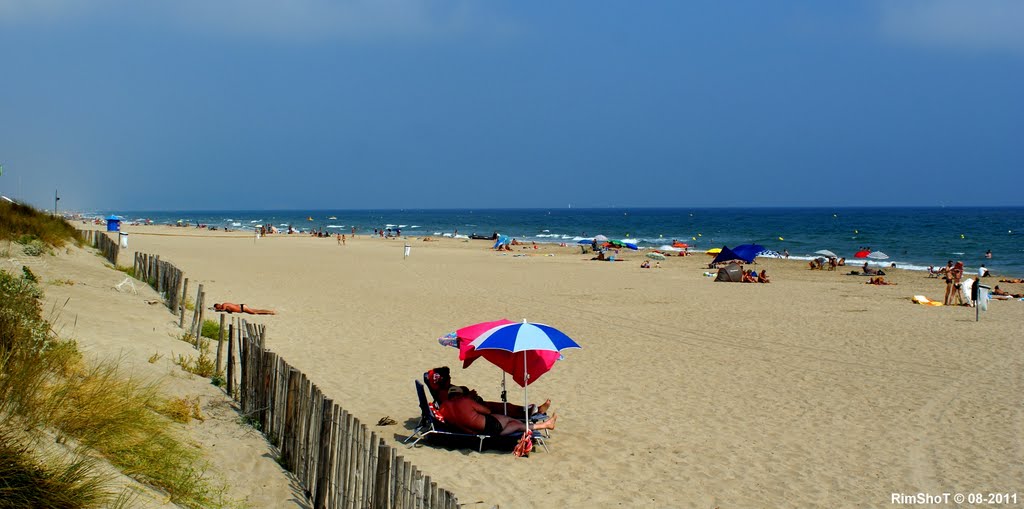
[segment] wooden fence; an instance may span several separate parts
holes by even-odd
[[[78,232],[81,238],[89,245],[99,250],[102,254],[110,263],[116,267],[119,251],[119,244],[117,240],[112,240],[104,231],[90,230],[83,230],[79,229]]]
[[[380,436],[324,395],[307,377],[266,347],[266,328],[234,316],[225,332],[225,316],[221,315],[215,367],[216,372],[225,376],[227,393],[239,403],[243,416],[263,433],[270,443],[279,449],[283,466],[294,475],[315,509],[458,509],[457,496],[443,489],[407,461]],[[172,312],[180,312],[179,327],[183,327],[188,280],[178,268],[156,256],[136,252],[134,268],[135,276],[163,294]],[[201,283],[197,291],[190,331],[194,338],[199,338],[204,320],[205,294]],[[227,343],[227,357],[222,365],[225,339]]]
[[[325,395],[303,374],[265,347],[266,329],[263,325],[248,324],[243,318],[229,326],[227,366],[228,391],[239,401],[243,415],[259,428],[271,443],[280,449],[282,465],[295,475],[315,509],[337,508],[392,509],[456,509],[458,505],[455,495],[443,489],[403,458],[379,436]],[[234,391],[236,345],[240,370],[238,390]]]
[[[166,261],[161,261],[159,255],[155,256],[143,253],[136,252],[133,268],[133,273],[138,280],[145,282],[152,287],[164,297],[167,306],[175,316],[180,312],[182,317],[184,313],[184,303],[187,290],[187,279],[183,277],[183,272],[172,264]]]

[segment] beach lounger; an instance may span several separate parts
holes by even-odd
[[[413,434],[404,441],[408,447],[413,447],[422,440],[433,440],[442,445],[447,445],[455,447],[464,447],[471,446],[476,447],[481,453],[485,447],[489,448],[509,450],[514,449],[520,438],[522,433],[499,436],[467,433],[455,430],[439,420],[432,410],[427,399],[425,387],[420,381],[416,380],[415,384],[421,412],[421,418]],[[548,449],[543,436],[537,431],[532,431],[534,441],[539,444],[547,451]]]

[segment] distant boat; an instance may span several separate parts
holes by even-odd
[[[334,216],[331,216],[327,219],[334,220],[338,219]]]
[[[307,219],[307,221],[313,221],[313,218],[310,216],[308,216]]]

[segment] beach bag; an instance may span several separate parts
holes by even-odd
[[[519,441],[513,451],[513,454],[517,457],[528,457],[533,447],[533,432],[528,430],[523,433]]]

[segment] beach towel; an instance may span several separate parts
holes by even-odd
[[[922,295],[915,295],[911,300],[915,303],[932,306],[942,306],[945,305],[941,302],[933,301]]]

